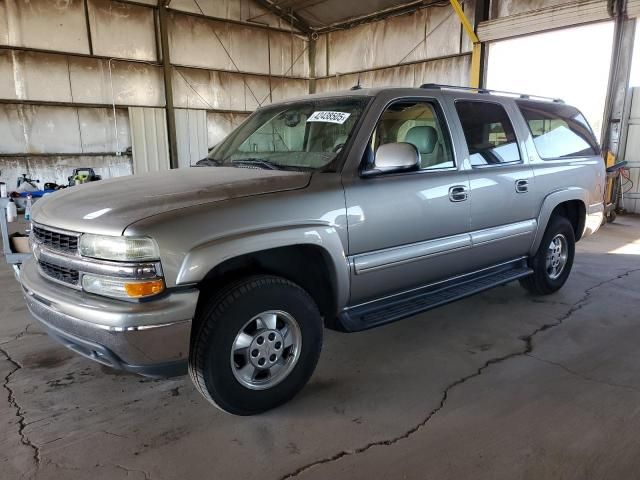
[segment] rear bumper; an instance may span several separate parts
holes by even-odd
[[[153,377],[173,376],[186,372],[189,349],[191,326],[198,298],[198,290],[192,289],[170,293],[160,298],[145,302],[134,303],[112,300],[88,294],[55,284],[42,278],[33,259],[22,264],[20,279],[29,311],[48,331],[51,336],[72,350],[88,358],[111,367]]]
[[[583,236],[587,236],[592,234],[596,232],[602,224],[604,216],[604,212],[605,208],[603,203],[598,203],[596,204],[590,205],[587,209],[585,221],[585,225],[583,233]]]

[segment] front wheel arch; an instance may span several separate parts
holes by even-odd
[[[201,293],[198,305],[198,311],[208,300],[209,296],[227,285],[245,277],[253,275],[274,275],[288,280],[298,285],[308,293],[316,303],[327,326],[332,328],[338,311],[339,295],[340,283],[329,253],[320,246],[309,244],[301,244],[274,248],[248,253],[226,260],[212,268],[198,285]]]

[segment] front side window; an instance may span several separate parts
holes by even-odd
[[[456,107],[462,126],[467,145],[469,150],[471,164],[473,167],[521,162],[521,157],[514,129],[506,111],[501,105],[494,103],[474,101],[456,101]]]
[[[231,166],[253,168],[304,170],[318,170],[335,171],[335,161],[359,121],[370,97],[355,97],[302,101],[273,106],[260,109],[209,153],[208,158],[197,163],[201,165]]]
[[[587,121],[577,109],[568,105],[557,103],[548,103],[525,101],[517,101],[518,106],[527,123],[532,134],[535,146],[541,158],[546,159],[556,159],[560,158],[598,155],[600,150],[592,131]]]
[[[414,144],[420,155],[420,169],[435,169],[450,168],[455,166],[450,144],[448,133],[443,127],[441,119],[432,103],[415,101],[401,101],[392,104],[383,113],[372,136],[369,151],[374,153],[380,145],[391,143],[404,142]]]

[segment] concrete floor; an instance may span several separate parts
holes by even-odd
[[[174,479],[197,478],[235,479],[418,478],[450,479],[633,478],[640,469],[640,249],[640,219],[625,217],[603,229],[596,236],[580,242],[573,273],[562,291],[545,298],[530,297],[515,283],[390,326],[353,335],[327,332],[325,348],[318,368],[309,385],[288,405],[258,417],[242,418],[229,416],[208,405],[195,391],[187,378],[156,382],[116,372],[72,354],[49,339],[27,315],[18,286],[8,268],[0,266],[0,371],[4,392],[0,400],[0,477],[5,480],[21,478],[54,479]]]

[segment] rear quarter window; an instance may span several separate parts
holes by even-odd
[[[557,159],[574,157],[595,156],[600,154],[600,149],[592,130],[585,118],[576,108],[560,103],[547,103],[523,101],[517,101],[518,106],[531,132],[536,149],[540,157],[544,159]]]

